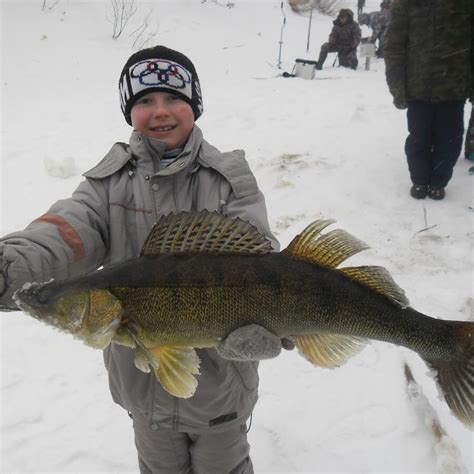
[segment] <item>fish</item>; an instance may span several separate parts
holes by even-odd
[[[113,343],[133,348],[135,367],[144,372],[153,372],[166,391],[175,397],[188,398],[194,394],[198,383],[200,361],[195,349],[217,347],[233,330],[256,323],[281,338],[291,339],[300,353],[316,367],[336,368],[361,351],[371,339],[405,347],[418,353],[432,371],[444,397],[454,416],[470,429],[474,429],[473,393],[474,389],[474,322],[437,319],[421,313],[410,307],[407,297],[385,268],[380,266],[340,266],[344,260],[368,248],[366,244],[342,229],[326,229],[336,221],[322,218],[311,223],[280,252],[273,251],[271,242],[249,222],[205,210],[171,214],[161,217],[152,228],[137,257],[80,277],[25,285],[15,293],[15,302],[24,312],[45,323],[72,335],[92,348],[103,349]]]

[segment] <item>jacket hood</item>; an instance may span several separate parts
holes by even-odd
[[[344,15],[348,17],[348,20],[346,24],[351,24],[354,20],[354,14],[352,10],[350,9],[341,9],[337,17],[333,22],[333,24],[339,26],[343,26],[343,25],[340,21],[340,17]]]

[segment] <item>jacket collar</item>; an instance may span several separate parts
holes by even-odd
[[[159,161],[162,157],[165,151],[165,145],[162,141],[144,136],[141,132],[133,131],[131,135],[129,143],[131,152],[138,161],[139,166],[143,166],[155,174],[162,176],[166,176],[174,174],[188,167],[191,163],[195,161],[197,157],[203,141],[202,131],[195,124],[190,135],[181,153],[174,162],[167,167],[161,170],[159,168]]]

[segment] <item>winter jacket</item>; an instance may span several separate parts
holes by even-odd
[[[382,11],[378,11],[370,13],[370,27],[372,30],[372,35],[370,39],[371,42],[375,42],[378,38],[380,40],[390,20],[390,10],[384,10]]]
[[[358,23],[354,21],[353,16],[354,16],[352,10],[348,9],[341,9],[336,20],[333,21],[333,27],[328,40],[329,44],[336,47],[339,52],[348,52],[357,48],[361,40],[361,31]],[[349,20],[345,24],[341,23],[340,18],[344,14],[348,16]]]
[[[407,101],[419,100],[437,103],[445,101],[464,100],[473,93],[474,35],[474,4],[473,0],[394,0],[391,9],[391,19],[384,35],[384,51],[386,67],[386,79],[395,104],[400,108],[405,108]]]
[[[161,143],[153,143],[138,132],[132,133],[129,145],[117,142],[101,162],[85,174],[86,180],[81,183],[70,199],[58,201],[45,214],[34,221],[23,231],[8,235],[0,240],[0,256],[3,260],[3,270],[7,277],[8,289],[0,299],[1,305],[12,306],[11,294],[26,281],[46,281],[52,278],[63,279],[88,273],[102,265],[109,266],[138,255],[141,244],[158,218],[173,211],[212,210],[249,221],[271,240],[275,250],[279,247],[269,228],[264,199],[241,151],[222,153],[203,140],[201,130],[195,126],[183,151],[176,160],[166,168],[159,170],[159,158],[164,151]],[[230,361],[220,358],[214,349],[197,351],[201,361],[199,384],[194,396],[186,400],[174,398],[165,391],[154,375],[141,372],[134,366],[134,351],[126,347],[112,344],[103,352],[113,399],[128,411],[148,417],[152,429],[164,428],[195,432],[212,429],[217,430],[242,422],[249,416],[256,401],[258,380],[257,363],[243,363]]]

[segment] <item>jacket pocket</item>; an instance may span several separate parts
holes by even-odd
[[[258,362],[247,362],[229,361],[234,370],[243,387],[248,390],[255,390],[258,386],[259,381],[258,370]]]

